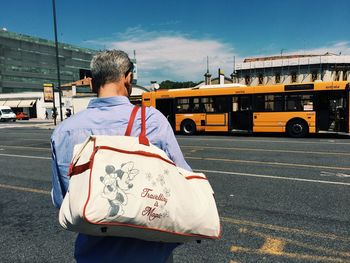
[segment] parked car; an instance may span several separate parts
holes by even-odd
[[[9,106],[0,106],[0,121],[16,121],[16,116],[15,114]]]
[[[28,114],[27,114],[23,112],[19,112],[17,113],[16,114],[16,119],[19,120],[29,120],[29,118]]]

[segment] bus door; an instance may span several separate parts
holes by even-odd
[[[348,107],[349,101],[349,96],[348,91],[328,91],[324,92],[320,92],[318,95],[318,104],[316,112],[317,116],[317,125],[319,130],[337,132],[348,132],[349,128],[349,112]]]
[[[252,109],[251,105],[252,103],[252,99],[251,95],[238,95],[232,97],[232,102],[231,107],[230,126],[232,131],[252,131]]]
[[[171,125],[174,131],[175,129],[175,105],[174,101],[176,101],[172,98],[165,98],[160,99],[156,99],[156,107],[159,111],[163,113],[163,114],[167,119]]]

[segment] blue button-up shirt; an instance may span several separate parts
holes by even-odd
[[[70,162],[72,158],[73,150],[74,145],[81,143],[90,135],[124,135],[133,106],[129,101],[127,97],[119,96],[113,97],[92,99],[89,104],[87,109],[78,113],[63,121],[55,130],[51,138],[52,154],[52,198],[54,205],[58,208],[60,207],[65,194],[68,188],[69,180],[67,176]],[[146,262],[152,262],[157,263],[165,262],[171,252],[176,246],[176,244],[156,242],[150,242],[134,239],[119,237],[98,237],[79,234],[76,241],[75,248],[75,257],[78,262],[125,262],[129,263]],[[170,159],[176,163],[176,165],[185,169],[191,170],[185,160],[177,142],[171,127],[166,118],[156,109],[151,107],[146,109],[146,134],[150,142],[166,152]],[[139,136],[141,129],[141,111],[139,110],[132,129],[131,136]]]

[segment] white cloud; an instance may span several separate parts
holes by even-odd
[[[330,44],[330,45],[312,49],[306,50],[298,50],[291,53],[293,54],[320,54],[320,55],[324,54],[328,52],[334,54],[350,55],[350,42],[346,41],[341,41],[339,42],[335,42]]]
[[[218,68],[224,69],[226,76],[228,76],[232,73],[233,63],[233,56],[236,56],[236,63],[242,63],[243,57],[235,53],[233,45],[221,41],[208,38],[194,38],[188,35],[173,31],[163,31],[159,32],[153,31],[146,31],[139,27],[128,28],[125,32],[116,34],[112,39],[106,39],[87,41],[91,44],[97,45],[109,49],[113,48],[124,50],[133,58],[133,51],[136,50],[136,54],[138,70],[138,83],[142,85],[148,85],[151,80],[157,80],[159,84],[162,80],[185,81],[197,81],[204,80],[203,76],[206,71],[206,59],[209,55],[209,69],[213,77],[216,77]],[[328,52],[336,54],[350,55],[350,42],[344,41],[339,41],[317,48],[306,50],[290,50],[283,55],[294,54],[324,54]],[[259,54],[258,57],[271,56],[274,54]],[[274,55],[281,55],[279,53]]]
[[[215,77],[218,68],[223,68],[228,76],[232,71],[234,48],[230,45],[216,40],[208,39],[196,39],[180,33],[168,31],[166,32],[148,32],[137,27],[128,29],[122,34],[118,34],[115,41],[90,41],[90,43],[98,44],[107,48],[111,48],[124,50],[132,56],[134,50],[136,50],[136,54],[138,70],[138,80],[140,84],[147,85],[152,80],[156,80],[160,82],[167,79],[175,81],[198,81],[203,79],[203,76],[206,71],[206,57],[209,56],[209,65],[210,71]]]

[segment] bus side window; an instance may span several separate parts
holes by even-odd
[[[233,97],[232,100],[232,110],[233,112],[237,112],[239,110],[238,105],[238,97]]]
[[[263,95],[257,95],[255,98],[255,111],[264,111],[264,108],[265,100]]]

